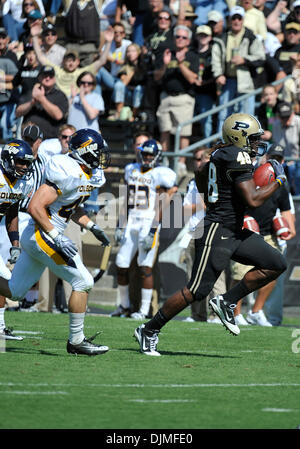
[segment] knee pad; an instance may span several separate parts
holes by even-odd
[[[84,276],[74,279],[71,283],[72,288],[74,291],[87,292],[87,293],[92,289],[94,285],[94,281],[92,275],[87,271]]]

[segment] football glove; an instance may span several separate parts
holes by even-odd
[[[53,240],[56,245],[61,251],[64,255],[70,258],[74,257],[77,254],[78,250],[74,242],[63,234],[58,234],[57,236],[53,238]]]
[[[102,246],[108,246],[110,245],[110,241],[108,237],[104,232],[102,229],[100,229],[98,225],[94,224],[90,229],[90,230],[97,239],[102,242]]]
[[[275,178],[276,177],[283,174],[284,176],[285,174],[283,165],[276,160],[275,159],[271,159],[267,161],[272,165],[272,166],[274,170],[275,174]]]
[[[155,236],[156,228],[151,228],[148,235],[145,237],[143,241],[142,246],[145,251],[147,251],[151,250],[153,244],[154,236]]]
[[[19,247],[14,246],[10,248],[10,259],[9,257],[8,261],[10,264],[15,264],[17,261],[21,253],[21,248]]]
[[[118,245],[123,243],[124,239],[124,230],[118,227],[115,229],[114,240],[115,238],[115,243]]]

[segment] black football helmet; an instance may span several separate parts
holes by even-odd
[[[139,147],[137,147],[138,153],[137,152],[139,161],[143,167],[144,168],[151,168],[155,167],[158,163],[161,157],[161,150],[157,142],[153,139],[150,139],[145,142]],[[149,159],[149,155],[153,156]]]
[[[1,155],[1,161],[5,172],[11,177],[21,179],[19,178],[29,179],[32,174],[32,165],[34,158],[30,145],[26,142],[22,140],[18,139],[12,139],[6,143],[2,150]],[[21,163],[24,167],[17,167],[17,163]]]
[[[69,143],[69,149],[73,158],[90,169],[100,168],[104,169],[108,167],[110,163],[110,152],[106,142],[102,137],[101,134],[94,130],[86,128],[76,131],[71,137]]]

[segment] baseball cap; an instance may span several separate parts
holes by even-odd
[[[67,50],[64,55],[64,59],[68,57],[72,57],[72,56],[76,58],[79,58],[79,53],[75,50]]]
[[[1,27],[0,30],[0,36],[7,37],[8,34],[7,33],[6,29],[3,27]]]
[[[39,138],[43,139],[43,134],[40,129],[37,125],[29,125],[23,129],[22,137],[25,138],[29,138],[34,142]]]
[[[296,0],[292,5],[292,9],[295,9],[296,7],[300,7],[300,0]]]
[[[223,20],[223,16],[219,11],[215,10],[210,10],[207,16],[207,21],[210,22],[216,22],[216,23],[220,21],[221,20]]]
[[[280,102],[277,107],[276,110],[280,117],[285,118],[289,117],[293,111],[292,104],[287,102]]]
[[[55,71],[53,67],[49,65],[45,65],[47,66],[43,66],[40,70],[38,76],[42,75],[46,75],[54,77],[55,75]]]
[[[53,24],[47,23],[43,28],[42,34],[48,34],[46,33],[50,31],[52,32],[56,34],[57,34],[57,32],[55,26]]]
[[[295,22],[290,22],[286,24],[285,29],[286,30],[293,29],[299,32],[300,30],[300,24]]]
[[[267,153],[270,156],[279,156],[283,158],[284,156],[284,149],[281,145],[274,143],[268,148]]]
[[[209,26],[205,25],[200,25],[202,26],[198,26],[196,30],[196,34],[205,34],[211,36],[212,34],[211,28]]]
[[[33,44],[29,43],[26,43],[24,47],[24,53],[31,51],[35,50],[34,49]]]
[[[27,16],[28,19],[42,19],[42,15],[39,10],[33,10],[29,12]]]
[[[237,6],[233,7],[230,11],[230,17],[233,17],[234,15],[238,15],[242,17],[244,17],[245,13],[245,11],[243,7],[240,6]]]

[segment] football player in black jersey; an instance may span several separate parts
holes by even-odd
[[[136,329],[134,335],[140,345],[141,352],[147,355],[159,356],[157,349],[159,331],[165,324],[195,300],[201,301],[208,295],[220,274],[228,265],[231,259],[246,264],[253,265],[253,269],[248,272],[240,282],[227,292],[208,301],[213,310],[219,317],[225,327],[234,335],[238,335],[240,331],[234,320],[234,309],[240,299],[277,278],[286,268],[286,262],[280,252],[264,242],[261,236],[246,229],[242,229],[245,207],[258,207],[283,185],[286,179],[282,166],[276,161],[271,161],[276,177],[275,181],[257,190],[252,176],[253,172],[252,158],[265,153],[266,145],[259,139],[264,132],[255,116],[240,113],[230,115],[224,122],[222,130],[224,143],[217,145],[211,156],[207,169],[207,179],[205,197],[207,208],[204,223],[203,236],[195,241],[195,256],[191,279],[185,287],[171,296],[152,319]]]

